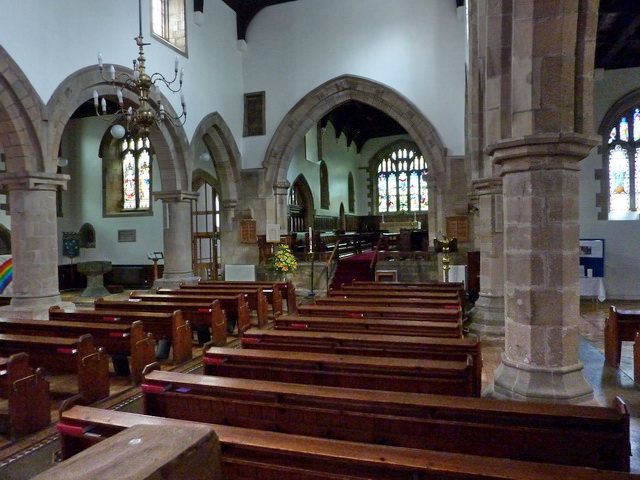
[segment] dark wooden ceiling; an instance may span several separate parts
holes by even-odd
[[[640,0],[600,0],[597,38],[596,43],[595,68],[614,69],[636,67],[640,66]]]

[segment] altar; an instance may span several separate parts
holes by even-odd
[[[413,221],[409,220],[403,221],[394,220],[390,221],[382,221],[380,224],[380,230],[387,231],[390,233],[399,233],[401,229],[420,230],[421,228],[421,221]]]

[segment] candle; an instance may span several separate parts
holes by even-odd
[[[110,68],[110,76],[112,81],[115,81],[116,76],[115,71],[115,69],[113,65],[111,65]]]
[[[312,253],[313,251],[313,236],[312,227],[309,227],[309,252]]]
[[[98,52],[97,59],[98,57],[98,61],[99,67],[101,70],[103,66],[103,62],[101,52]]]
[[[99,98],[97,90],[95,90],[93,91],[93,95],[94,105],[96,109],[97,109],[99,105]]]
[[[123,100],[123,96],[122,89],[118,89],[117,92],[118,103],[120,107],[122,107],[124,103]]]
[[[103,98],[102,97],[101,103],[102,109],[102,113],[105,114],[106,114],[106,100]]]

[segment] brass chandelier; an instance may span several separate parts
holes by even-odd
[[[126,134],[125,130],[139,137],[147,137],[151,128],[155,125],[167,121],[177,126],[185,125],[187,113],[186,104],[182,90],[184,70],[179,68],[178,56],[175,57],[174,77],[169,80],[163,75],[157,72],[150,75],[146,73],[146,59],[144,53],[144,46],[151,44],[144,42],[142,34],[141,5],[141,0],[139,0],[139,35],[134,38],[139,49],[137,59],[133,59],[133,75],[123,71],[117,73],[114,66],[110,65],[106,77],[101,52],[98,53],[98,64],[102,80],[107,83],[112,85],[117,97],[117,110],[111,113],[107,113],[107,103],[104,97],[100,99],[97,90],[93,91],[94,108],[97,116],[114,125],[111,130],[112,135],[117,138],[121,138]],[[182,112],[179,116],[175,116],[166,111],[161,99],[160,90],[162,84],[173,93],[180,93]],[[125,108],[123,94],[124,87],[138,94],[138,108],[130,107]],[[157,111],[150,106],[150,96],[152,92],[157,106]],[[126,126],[122,127],[123,120]]]

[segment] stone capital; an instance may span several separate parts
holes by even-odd
[[[291,183],[287,180],[282,180],[275,182],[273,185],[273,191],[275,195],[286,195],[291,185]]]
[[[502,186],[503,182],[501,177],[490,177],[492,178],[487,178],[476,180],[472,182],[473,195],[478,196],[489,195],[502,194]]]
[[[177,190],[173,191],[165,191],[153,192],[154,199],[160,199],[164,203],[172,203],[187,202],[198,198],[199,194],[195,192],[182,190]]]
[[[220,204],[222,209],[225,210],[231,210],[235,209],[238,203],[238,201],[234,199],[235,200],[221,200]]]
[[[563,169],[568,170],[579,170],[578,162],[586,157],[594,146],[600,143],[600,139],[595,136],[586,135],[575,133],[541,133],[521,137],[501,140],[490,145],[486,148],[485,153],[493,157],[494,162],[503,167],[501,175],[522,171]]]
[[[8,172],[0,173],[0,186],[13,190],[56,190],[59,186],[65,191],[71,176],[64,174],[50,173],[44,172],[19,171],[15,172]]]

